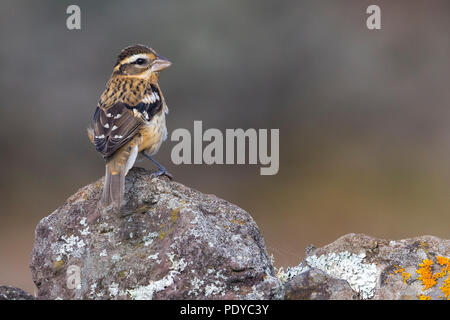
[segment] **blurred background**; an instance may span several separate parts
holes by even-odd
[[[156,158],[182,183],[206,193],[213,193],[247,210],[258,224],[277,266],[293,266],[301,262],[307,245],[322,246],[347,233],[363,233],[382,238],[397,239],[429,234],[449,239],[450,226],[450,1],[430,1],[325,1],[195,0],[187,1],[28,1],[6,0],[0,4],[0,202],[0,284],[17,286],[33,293],[34,288],[28,266],[36,224],[60,206],[80,188],[104,175],[104,161],[87,139],[86,131],[101,93],[104,89],[117,55],[123,47],[137,43],[149,45],[173,62],[173,66],[161,73],[160,83],[170,109],[167,122],[169,133],[179,127],[192,131],[194,120],[203,120],[203,128],[280,128],[280,170],[276,176],[259,176],[259,165],[173,165],[169,155],[176,142],[166,141]],[[372,31],[366,28],[366,9],[371,3],[381,6],[382,30]],[[77,3],[81,9],[81,31],[66,29],[66,7]],[[145,161],[137,165],[153,168]]]

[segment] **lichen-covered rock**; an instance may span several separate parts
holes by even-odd
[[[308,268],[304,271],[292,277],[285,287],[285,300],[352,300],[356,299],[357,295],[350,287],[347,281],[335,278],[320,270],[315,268]]]
[[[328,245],[318,249],[311,250],[305,260],[297,267],[288,269],[283,275],[285,282],[285,299],[319,298],[328,299],[381,299],[386,300],[409,299],[450,299],[450,240],[444,240],[431,236],[425,236],[409,239],[392,241],[374,238],[361,234],[348,234]],[[347,282],[354,294],[350,294],[343,284],[339,280]]]
[[[126,205],[119,213],[110,211],[99,213],[97,205],[102,191],[103,179],[81,189],[61,207],[40,222],[37,228],[31,263],[32,277],[38,289],[37,297],[47,299],[317,299],[450,299],[450,241],[428,236],[402,240],[383,240],[360,234],[349,234],[324,247],[307,249],[307,257],[298,266],[278,271],[276,277],[259,229],[248,213],[238,207],[212,195],[206,195],[165,178],[153,178],[147,170],[135,168],[129,172],[126,181]],[[18,289],[0,286],[0,299],[35,298]]]
[[[263,239],[256,224],[248,213],[238,207],[212,195],[206,195],[163,177],[152,178],[149,171],[135,167],[127,174],[125,196],[126,204],[119,214],[109,211],[97,217],[97,204],[102,191],[103,179],[81,189],[66,201],[64,205],[42,220],[37,227],[31,261],[32,278],[38,289],[38,298],[53,299],[270,299],[280,297],[281,283],[274,273]]]
[[[34,296],[19,288],[8,286],[0,286],[0,300],[33,300],[37,299]]]

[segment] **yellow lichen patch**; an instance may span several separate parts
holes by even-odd
[[[53,262],[52,267],[55,271],[58,271],[62,269],[65,263],[64,264],[64,260],[58,260]]]
[[[446,268],[450,268],[450,258],[446,258],[441,256],[437,256],[437,258],[436,259],[439,264],[448,267]]]
[[[407,280],[411,277],[411,274],[410,274],[403,269],[405,268],[400,268],[396,270],[394,270],[395,274],[400,273],[401,273],[402,278],[404,283],[407,284]]]
[[[431,300],[431,298],[432,297],[428,296],[422,294],[419,296],[419,300]]]
[[[394,274],[396,274],[400,272],[403,272],[404,270],[404,268],[402,268],[396,265],[393,266],[397,268],[398,269],[394,270]]]
[[[441,270],[435,273],[432,272],[433,261],[429,259],[425,259],[420,265],[419,263],[420,268],[416,272],[420,275],[418,279],[422,281],[423,286],[424,286],[422,290],[424,291],[432,287],[437,284],[438,279],[442,278],[449,274],[448,278],[443,281],[443,285],[438,288],[444,293],[445,299],[450,299],[450,259],[442,256],[437,256],[436,259],[437,263],[441,266]]]
[[[164,238],[166,233],[163,231],[162,230],[159,234],[159,237],[162,241]]]
[[[236,224],[245,225],[246,223],[246,222],[240,219],[234,219],[230,221],[234,224]]]
[[[181,207],[174,209],[171,214],[170,220],[174,223],[175,223],[178,218],[178,214],[180,211],[184,206],[181,206]]]
[[[406,272],[404,268],[396,265],[393,266],[397,268],[397,269],[392,272],[394,272],[393,274],[389,274],[388,276],[392,276],[400,273],[404,283],[407,284],[407,280],[411,277],[411,274],[407,272]],[[389,279],[390,278],[388,278],[385,283],[387,284]]]
[[[442,287],[438,288],[444,293],[444,295],[447,300],[450,300],[450,275],[444,282]]]
[[[440,276],[443,277],[448,274],[449,274],[449,275],[446,280],[444,280],[443,284],[439,289],[443,292],[446,299],[450,300],[450,263],[450,259],[445,257],[437,256],[437,261],[442,267],[441,271],[440,272]]]
[[[416,271],[419,275],[418,280],[421,280],[424,287],[423,287],[422,291],[424,291],[434,286],[437,282],[435,278],[434,279],[433,274],[431,270],[431,266],[433,265],[433,261],[429,259],[425,259],[421,264],[419,264],[420,268]]]
[[[100,190],[103,189],[103,185],[104,185],[103,181],[99,180],[101,181],[97,181],[94,186],[95,191],[96,190]]]
[[[412,275],[406,272],[402,272],[402,277],[405,284],[407,284],[407,281],[411,276]]]

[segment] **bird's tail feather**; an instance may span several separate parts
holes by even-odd
[[[123,201],[125,184],[125,177],[126,173],[125,170],[125,166],[117,163],[113,159],[106,164],[106,170],[104,186],[102,197],[101,199],[102,205],[106,207],[112,204],[115,208],[120,209]]]
[[[104,207],[113,204],[115,208],[120,209],[124,198],[125,181],[125,177],[135,162],[138,152],[138,146],[131,144],[128,146],[120,150],[114,156],[107,160],[106,165],[105,182],[101,201]]]

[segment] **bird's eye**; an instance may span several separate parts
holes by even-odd
[[[146,60],[142,58],[138,58],[136,61],[136,64],[141,65],[143,65],[146,61]]]

